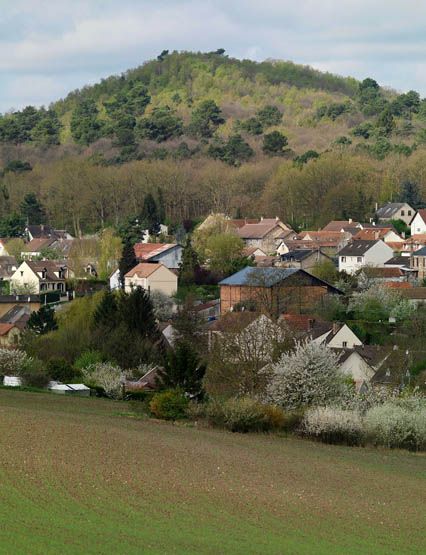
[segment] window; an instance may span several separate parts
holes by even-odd
[[[405,215],[405,211],[403,210],[402,209],[400,215],[403,216]]]
[[[358,256],[357,259],[357,263],[362,263],[363,259],[363,258],[362,256]]]
[[[409,210],[407,212],[408,216],[411,216],[412,212],[413,211]]]
[[[22,271],[20,271],[21,277],[24,275],[24,272]]]
[[[343,341],[342,343],[342,347],[345,348],[347,347],[347,341]]]
[[[344,263],[346,262],[346,257],[342,256],[341,258],[341,262]]]

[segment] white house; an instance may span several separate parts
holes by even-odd
[[[349,349],[340,352],[339,361],[340,370],[346,375],[351,377],[355,383],[357,390],[360,390],[363,384],[369,384],[391,353],[389,348],[381,346],[362,346]]]
[[[178,269],[180,265],[182,256],[183,246],[177,244],[147,243],[137,243],[134,247],[136,257],[139,262],[151,262],[160,263],[170,269]]]
[[[118,268],[110,275],[109,280],[109,285],[111,290],[115,290],[120,288],[121,287],[120,280],[120,272]]]
[[[344,271],[350,274],[355,273],[364,266],[381,266],[394,256],[393,249],[381,240],[374,241],[366,240],[354,240],[338,252],[339,267],[339,271]]]
[[[9,252],[8,252],[6,244],[8,242],[4,239],[0,239],[0,256],[9,256]]]
[[[404,221],[408,226],[413,218],[415,211],[409,204],[405,203],[388,203],[383,206],[377,209],[376,210],[376,215],[380,223],[392,220],[400,220]]]
[[[426,209],[419,209],[415,215],[412,219],[410,224],[411,230],[411,236],[422,234],[426,234]]]
[[[66,286],[67,268],[59,263],[52,261],[47,260],[43,261],[23,261],[10,278],[10,286],[11,292],[21,292],[37,294],[44,293],[50,291],[55,291],[66,292]]]
[[[176,274],[162,264],[146,263],[139,263],[124,276],[125,286],[125,291],[130,293],[134,287],[141,287],[148,291],[160,291],[169,296],[172,296],[177,290],[177,283],[178,279]]]

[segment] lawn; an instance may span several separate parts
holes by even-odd
[[[382,555],[425,553],[425,492],[426,456],[407,452],[330,446],[292,438],[263,435],[242,435],[184,425],[132,418],[130,405],[101,399],[67,398],[55,395],[0,390],[0,553],[10,555],[129,554],[340,554]]]

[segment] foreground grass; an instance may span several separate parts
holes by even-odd
[[[426,457],[406,452],[328,446],[301,440],[262,435],[242,435],[119,416],[129,411],[129,405],[100,399],[73,399],[51,395],[0,390],[0,554],[7,554],[197,554],[402,554],[426,552],[424,536],[424,502]]]

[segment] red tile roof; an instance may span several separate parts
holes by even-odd
[[[174,244],[150,243],[137,243],[134,247],[135,255],[137,259],[142,260],[148,260],[156,256],[169,250],[178,245]]]
[[[8,334],[10,330],[14,328],[15,326],[14,324],[4,323],[0,323],[0,336],[3,336]]]
[[[323,231],[340,231],[346,227],[356,227],[360,225],[359,222],[355,222],[348,220],[349,221],[343,220],[344,221],[339,220],[341,221],[332,221],[327,224],[322,230]]]
[[[409,282],[403,281],[405,282],[388,281],[383,283],[384,286],[389,288],[396,289],[409,289],[413,287],[413,285]]]
[[[363,229],[359,231],[354,237],[355,240],[361,239],[362,240],[371,240],[382,239],[390,232],[394,230],[391,227],[387,228],[379,227],[381,228],[373,228]],[[401,238],[401,243],[403,242]]]
[[[152,263],[139,263],[133,268],[125,274],[125,277],[134,277],[135,275],[140,278],[144,278],[148,277],[161,267],[163,265],[159,263],[158,264]]]

